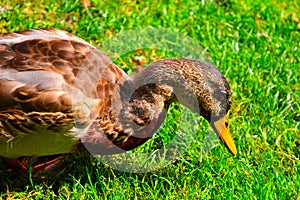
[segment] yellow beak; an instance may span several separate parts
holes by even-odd
[[[219,136],[221,140],[225,145],[227,148],[231,153],[231,154],[236,155],[237,153],[237,151],[235,143],[231,136],[231,135],[225,123],[226,121],[226,116],[212,123],[213,130],[214,129],[216,131]]]

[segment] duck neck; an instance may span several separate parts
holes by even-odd
[[[119,121],[123,128],[128,134],[129,137],[118,143],[116,144],[123,149],[128,150],[132,149],[147,141],[159,128],[163,122],[165,118],[167,110],[171,102],[175,101],[172,88],[166,85],[155,84],[151,84],[153,83],[144,85],[133,90],[126,95],[122,95],[123,104],[123,108],[120,113]],[[124,98],[126,96],[129,98]]]

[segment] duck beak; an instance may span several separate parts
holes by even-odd
[[[226,116],[212,123],[213,130],[214,129],[216,131],[219,136],[221,140],[225,145],[230,152],[231,154],[236,155],[237,153],[237,151],[235,143],[231,136],[231,135],[225,123],[226,121]]]

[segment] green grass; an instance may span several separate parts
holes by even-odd
[[[179,32],[196,40],[207,50],[218,69],[227,77],[233,92],[233,104],[230,114],[230,129],[238,147],[238,155],[233,158],[219,142],[205,157],[200,157],[202,134],[197,134],[196,139],[176,162],[162,169],[153,172],[138,174],[117,171],[88,156],[78,155],[69,159],[69,165],[59,176],[43,180],[33,178],[29,175],[6,172],[0,162],[0,189],[2,198],[63,199],[174,199],[300,199],[300,87],[300,28],[299,1],[293,0],[282,3],[274,0],[269,1],[221,0],[211,3],[207,0],[205,4],[198,3],[175,1],[136,2],[92,1],[88,9],[84,8],[81,1],[65,0],[56,2],[46,0],[27,2],[1,1],[0,6],[0,33],[40,27],[53,27],[69,31],[91,43],[97,45],[121,32],[135,28],[155,27],[166,28]],[[131,73],[136,66],[132,58],[141,54],[141,52],[132,52],[114,61],[124,70]],[[146,49],[145,60],[150,61],[152,53],[159,59],[171,55],[160,51],[154,52],[150,49]],[[141,152],[156,145],[152,140],[136,151]],[[164,140],[164,135],[158,135],[154,142]],[[207,123],[204,123],[203,133],[208,128]],[[166,136],[165,143],[171,140]]]

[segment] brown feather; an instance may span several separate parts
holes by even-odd
[[[170,103],[178,101],[192,110],[199,113],[207,120],[217,120],[222,118],[230,108],[231,100],[230,88],[224,76],[213,66],[200,61],[189,59],[167,59],[154,62],[135,76],[130,77],[114,64],[105,54],[81,39],[67,32],[55,29],[36,29],[0,35],[0,155],[11,157],[39,155],[49,155],[82,150],[83,143],[93,153],[101,154],[116,153],[132,149],[148,140],[158,129],[165,117],[164,109],[168,109]]]

